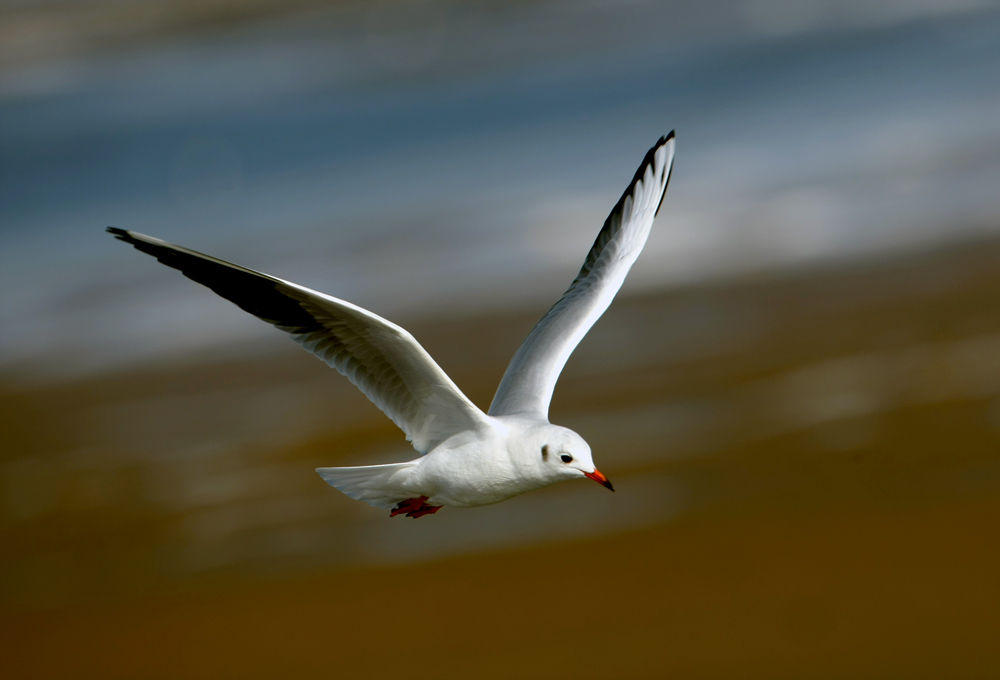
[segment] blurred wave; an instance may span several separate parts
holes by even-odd
[[[994,4],[860,3],[843,12],[816,2],[798,20],[773,1],[723,4],[543,3],[506,8],[435,4],[429,28],[349,4],[208,33],[173,37],[0,70],[0,265],[3,371],[58,376],[235,342],[261,342],[268,333],[236,315],[218,317],[206,294],[115,247],[99,230],[108,224],[146,232],[283,276],[357,302],[397,319],[544,302],[564,286],[645,148],[668,128],[678,128],[681,155],[667,213],[629,283],[628,291],[895,250],[997,231],[1000,136],[997,101],[1000,13]],[[399,33],[403,52],[411,33],[431,32],[439,55],[398,57],[414,68],[399,70],[371,43]]]

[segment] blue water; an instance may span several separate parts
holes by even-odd
[[[257,338],[237,315],[215,314],[215,303],[188,282],[117,244],[101,232],[107,224],[146,232],[284,276],[399,318],[550,300],[569,281],[601,222],[649,145],[670,129],[678,130],[677,167],[663,215],[629,286],[659,287],[752,269],[780,268],[994,232],[1000,223],[1000,12],[994,8],[866,26],[822,26],[776,37],[752,35],[721,21],[716,29],[689,36],[671,22],[670,9],[638,3],[602,44],[600,16],[583,13],[567,24],[565,50],[530,32],[543,19],[559,24],[562,15],[511,11],[484,23],[464,15],[452,18],[448,46],[416,70],[386,63],[340,14],[285,19],[270,25],[177,38],[6,73],[0,82],[0,370],[60,374]]]

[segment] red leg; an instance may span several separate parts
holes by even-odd
[[[419,498],[412,498],[399,502],[395,508],[390,513],[390,517],[394,517],[399,514],[408,513],[419,509],[427,499],[424,495]]]
[[[413,498],[402,501],[390,512],[390,517],[405,513],[409,517],[418,518],[428,514],[435,514],[442,506],[432,506],[427,504],[428,496],[421,496],[418,498]]]
[[[433,514],[440,510],[442,506],[433,506],[425,504],[421,508],[407,513],[408,517],[418,518],[426,515]]]

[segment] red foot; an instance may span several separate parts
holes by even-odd
[[[405,513],[406,517],[418,518],[430,514],[436,513],[442,506],[432,506],[427,504],[428,496],[421,496],[418,498],[413,498],[402,501],[390,512],[390,517]]]

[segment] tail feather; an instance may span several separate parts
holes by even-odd
[[[417,464],[413,461],[403,463],[369,466],[316,468],[317,473],[329,484],[351,498],[366,502],[376,507],[391,509],[401,501],[411,497],[415,491],[406,488],[410,470]]]

